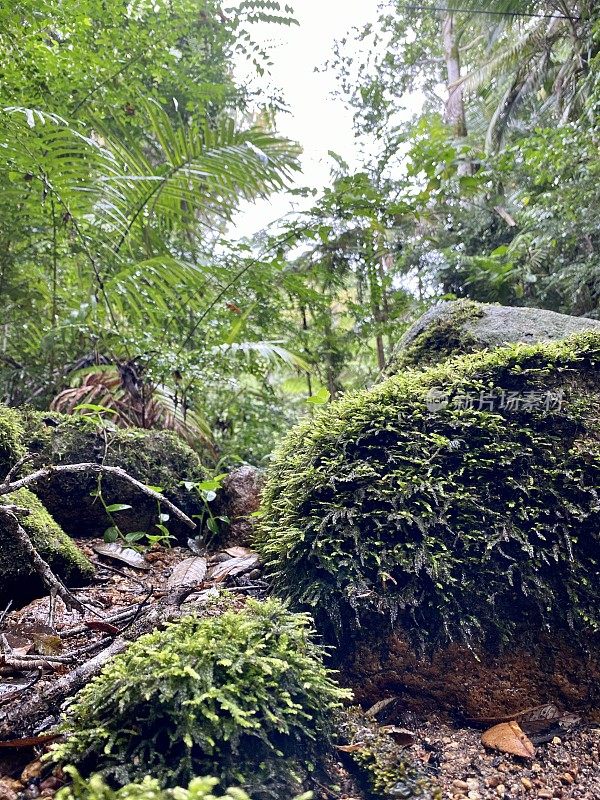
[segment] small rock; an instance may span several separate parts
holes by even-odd
[[[460,790],[464,791],[468,791],[470,787],[468,783],[464,781],[460,780],[454,780],[452,784],[453,787]]]
[[[553,737],[552,742],[553,745],[559,745],[563,742],[562,741],[558,736],[554,736],[556,737]]]
[[[521,782],[525,789],[530,790],[533,788],[533,784],[529,778],[525,777],[521,777]]]
[[[496,793],[497,793],[499,797],[504,797],[504,796],[506,792],[506,786],[501,783],[496,786]]]
[[[568,772],[566,772],[559,776],[559,780],[563,783],[567,785],[572,785],[574,782],[574,777]]]

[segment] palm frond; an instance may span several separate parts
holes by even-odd
[[[298,148],[289,141],[256,127],[243,130],[238,129],[232,119],[225,118],[213,125],[206,119],[175,125],[167,113],[154,102],[140,101],[148,120],[151,145],[136,144],[124,131],[118,137],[101,128],[102,135],[115,157],[116,167],[100,177],[106,195],[96,209],[100,221],[114,236],[114,247],[118,252],[128,240],[142,240],[148,228],[156,224],[170,230],[176,225],[210,226],[228,221],[241,201],[262,197],[284,188],[298,168]]]
[[[254,342],[246,341],[248,342],[226,343],[214,346],[210,349],[212,353],[219,354],[243,353],[247,356],[254,353],[267,360],[279,360],[290,366],[301,369],[306,372],[311,372],[311,366],[302,358],[283,347],[280,343],[272,341],[262,341]]]

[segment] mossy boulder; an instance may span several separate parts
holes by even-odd
[[[427,367],[441,362],[450,356],[471,353],[512,343],[523,343],[528,344],[560,340],[579,332],[592,331],[600,333],[600,321],[582,317],[575,317],[541,309],[504,306],[480,303],[468,300],[443,302],[429,309],[403,336],[399,344],[398,354],[391,367],[392,374],[408,367]]]
[[[0,479],[4,479],[9,471],[26,452],[23,444],[24,434],[24,428],[20,414],[16,410],[0,405]]]
[[[2,497],[2,502],[16,505],[28,509],[30,513],[21,519],[22,526],[29,535],[34,546],[56,574],[67,584],[75,585],[89,580],[93,574],[93,566],[60,527],[44,507],[40,500],[27,489],[23,488]],[[14,537],[0,525],[0,606],[12,599],[15,603],[25,602],[45,592],[42,582],[33,570],[30,560]]]
[[[393,377],[371,390],[348,396],[316,413],[291,432],[274,456],[263,496],[264,510],[256,542],[279,594],[290,598],[295,607],[313,609],[321,631],[351,650],[362,638],[372,671],[380,670],[379,690],[385,683],[385,658],[393,667],[386,676],[402,684],[402,670],[420,649],[431,654],[455,645],[489,654],[517,650],[530,655],[539,645],[541,657],[528,660],[528,667],[538,664],[537,694],[552,695],[562,677],[569,682],[566,660],[579,663],[588,677],[579,687],[581,704],[593,702],[593,676],[599,677],[600,479],[600,334],[584,332],[557,343],[511,346],[455,358],[428,370],[412,370]],[[555,670],[557,680],[545,690],[541,672]],[[516,669],[510,688],[514,694],[522,679]],[[391,663],[392,636],[401,642]],[[452,703],[460,706],[460,679]]]
[[[26,410],[23,414],[24,440],[27,449],[34,457],[32,464],[35,468],[50,464],[71,464],[83,462],[100,462],[110,466],[118,466],[143,483],[160,488],[164,495],[189,515],[200,513],[202,506],[198,493],[185,488],[183,481],[198,482],[206,478],[206,472],[197,454],[173,432],[135,429],[111,429],[90,418]],[[74,536],[99,536],[112,524],[103,505],[124,504],[132,507],[115,513],[114,518],[123,533],[138,531],[158,532],[155,526],[159,519],[159,509],[154,501],[142,495],[131,484],[116,476],[102,476],[100,486],[102,498],[98,497],[98,477],[91,474],[86,476],[79,473],[75,475],[55,474],[35,486],[36,493],[65,531]],[[171,533],[180,537],[190,536],[190,530],[172,518],[164,523]]]
[[[337,687],[323,663],[323,652],[312,640],[309,617],[290,613],[276,599],[260,603],[250,600],[240,612],[231,609],[211,618],[188,617],[161,630],[140,638],[123,654],[113,659],[99,676],[81,690],[68,710],[61,728],[68,738],[54,749],[53,759],[62,764],[74,763],[84,775],[96,770],[120,786],[152,774],[163,788],[184,785],[196,775],[215,775],[224,787],[238,783],[256,798],[286,796],[286,792],[296,790],[312,765],[317,765],[327,752],[332,723],[329,715],[348,694]]]

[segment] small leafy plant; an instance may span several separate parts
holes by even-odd
[[[206,619],[190,617],[137,640],[77,695],[67,711],[59,730],[68,735],[65,742],[55,746],[50,758],[61,764],[73,763],[85,774],[97,771],[121,786],[152,774],[163,788],[189,782],[194,775],[216,775],[223,786],[241,784],[258,797],[282,797],[286,791],[298,791],[307,772],[318,764],[327,751],[331,733],[330,713],[350,694],[336,685],[331,672],[323,666],[323,650],[313,642],[310,617],[290,613],[278,600],[249,601],[242,611],[227,610],[219,616]]]
[[[217,473],[217,469],[212,477],[198,483],[188,482],[184,484],[188,490],[196,492],[202,501],[203,507],[201,513],[193,516],[198,520],[198,529],[202,531],[207,528],[209,535],[204,537],[204,542],[210,541],[218,535],[221,529],[221,524],[225,524],[229,523],[229,517],[222,515],[218,515],[213,512],[212,505],[217,498],[219,493],[223,487],[223,481],[227,476],[228,473]]]

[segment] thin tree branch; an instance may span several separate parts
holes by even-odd
[[[180,509],[158,492],[132,477],[126,471],[119,467],[107,466],[92,462],[88,462],[69,465],[53,465],[45,467],[18,480],[0,485],[0,496],[41,481],[55,474],[65,473],[70,474],[84,473],[107,474],[114,475],[131,484],[141,493],[164,505],[177,519],[192,529],[196,529],[196,524]]]

